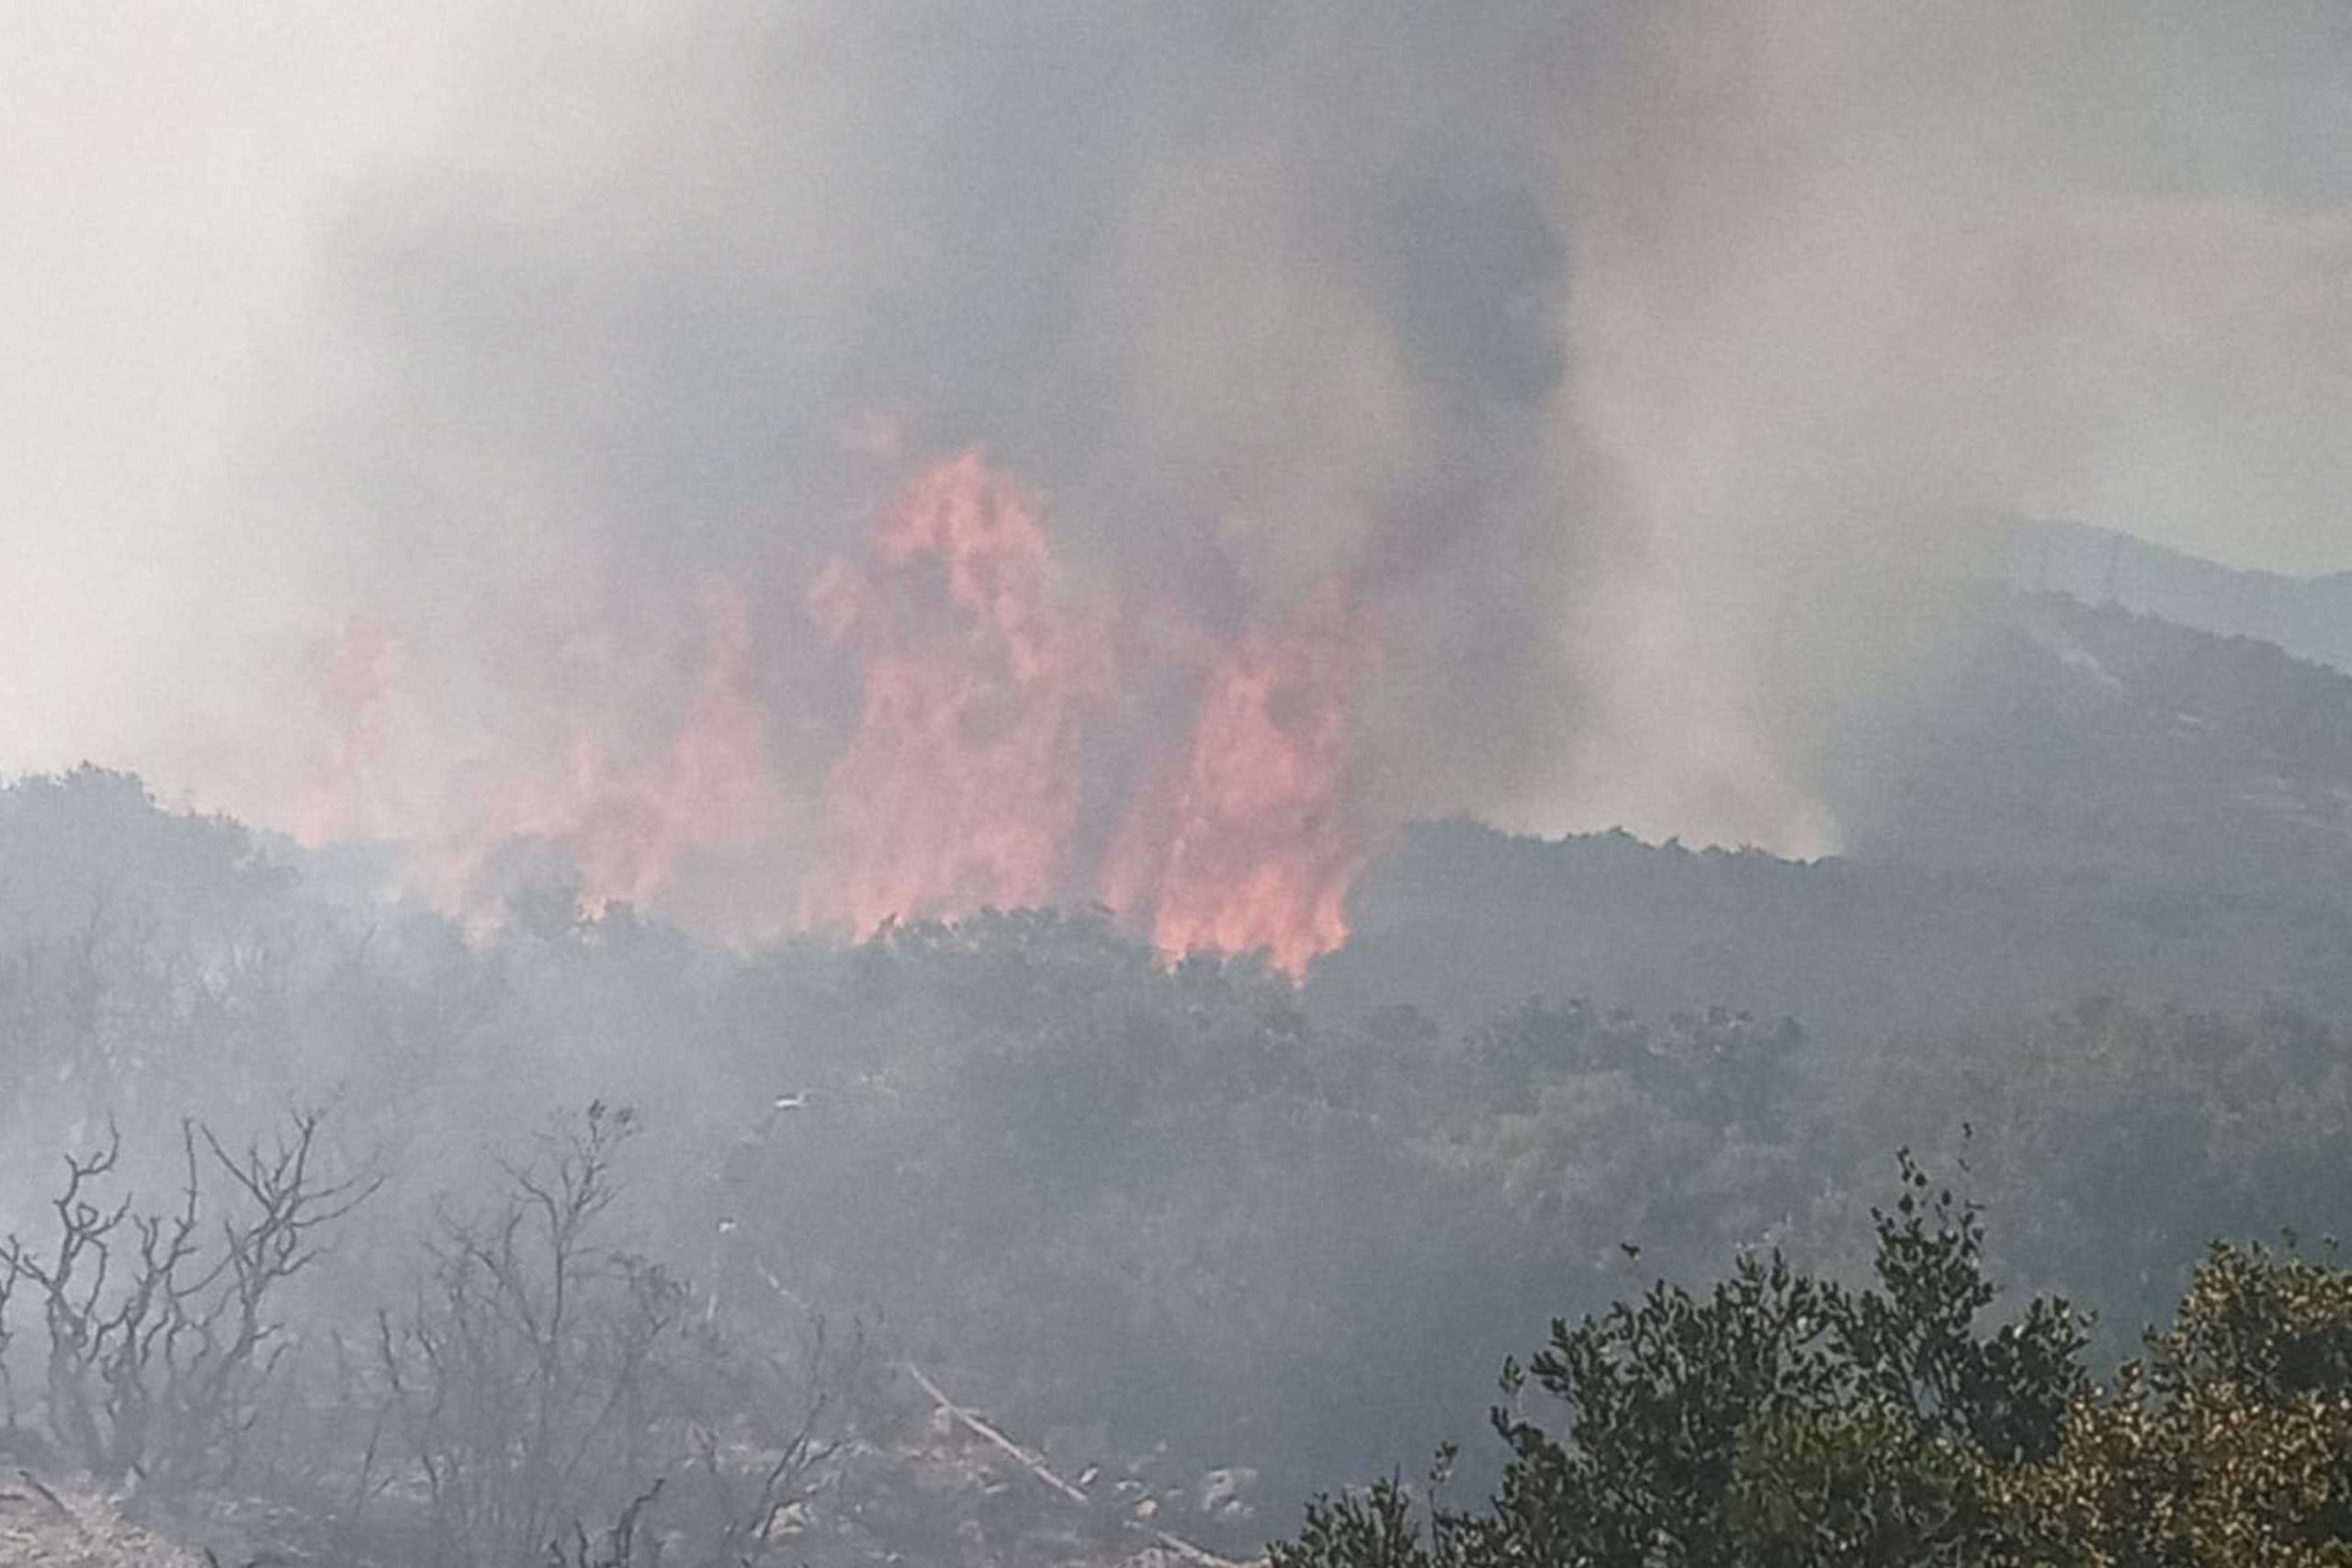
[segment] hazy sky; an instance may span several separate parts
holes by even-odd
[[[1803,844],[1798,690],[1880,633],[1917,536],[1841,520],[1860,509],[2018,508],[2102,524],[2235,564],[2305,573],[2352,568],[2352,14],[2339,0],[2153,0],[1887,7],[1858,3],[1496,6],[1492,23],[1399,6],[1296,7],[1243,44],[1179,39],[1142,9],[1062,4],[580,6],[14,0],[0,11],[0,281],[12,305],[0,402],[0,771],[95,759],[144,767],[162,792],[260,807],[239,759],[269,745],[288,651],[350,607],[351,573],[405,575],[393,603],[423,604],[481,570],[447,529],[411,536],[345,513],[453,459],[439,420],[488,376],[507,392],[583,373],[617,317],[560,344],[486,284],[631,300],[772,265],[780,320],[841,301],[870,331],[876,400],[936,397],[943,425],[1035,449],[1042,480],[1072,496],[1124,494],[1108,466],[1141,464],[1154,502],[1224,507],[1216,537],[1252,581],[1399,554],[1349,517],[1358,459],[1376,448],[1387,490],[1536,517],[1494,536],[1577,536],[1552,576],[1610,646],[1557,648],[1577,697],[1531,729],[1581,737],[1487,781],[1438,771],[1394,784],[1415,809],[1464,807],[1538,828],[1631,819]],[[693,433],[661,437],[582,510],[665,502],[689,469],[718,492],[775,475],[727,456],[727,443],[808,440],[809,397],[727,407],[707,361],[674,387]],[[1037,252],[1088,247],[1083,268],[984,248],[968,264],[998,290],[937,286],[924,247],[1012,244],[956,209],[968,172],[1003,200],[1038,203]],[[1419,159],[1411,243],[1386,257],[1378,191],[1299,220],[1297,192],[1380,178]],[[1166,383],[1140,386],[1131,353],[1072,354],[1057,336],[1087,310],[1136,331]],[[584,481],[559,433],[510,434],[537,486],[570,498]],[[1430,573],[1426,592],[1472,601],[1515,576],[1496,551]],[[1670,746],[1644,728],[1659,689],[1726,692]],[[1778,607],[1869,584],[1803,647],[1778,631]],[[958,93],[1000,16],[1011,54],[985,114]],[[1250,403],[1304,365],[1331,380],[1313,414]],[[698,206],[686,175],[724,164],[725,180],[767,179],[738,208]],[[1506,474],[1464,490],[1458,471],[1489,440],[1515,442]],[[566,572],[586,549],[524,548],[499,570]],[[1445,210],[1494,237],[1459,253],[1425,238]],[[952,354],[907,347],[929,320],[970,332]],[[895,314],[858,311],[875,269],[892,269]],[[978,163],[1056,150],[1036,182]],[[1057,143],[1092,136],[1115,110],[1120,136],[1086,160]],[[1061,426],[1100,407],[1104,426],[1082,441]],[[823,344],[837,390],[848,328]],[[901,227],[889,199],[938,209]],[[1604,520],[1542,522],[1547,505]]]
[[[273,361],[292,353],[322,236],[361,172],[431,140],[443,129],[465,74],[461,4],[276,6],[210,0],[160,6],[139,0],[13,0],[0,10],[0,209],[8,214],[0,265],[10,325],[0,390],[0,767],[139,757],[153,699],[170,700],[190,625],[251,613],[236,585],[263,568],[222,502],[229,475],[268,406]]]

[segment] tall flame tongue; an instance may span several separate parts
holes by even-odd
[[[1146,923],[1163,953],[1262,951],[1293,976],[1346,939],[1345,897],[1370,840],[1343,793],[1352,741],[1349,705],[1366,670],[1362,622],[1336,588],[1316,597],[1284,627],[1249,631],[1224,651],[1195,633],[1159,639],[1200,668],[1174,672],[1199,694],[1190,722],[1158,739],[1141,768],[1101,767],[1124,682],[1113,626],[1152,618],[1080,599],[1057,579],[1038,505],[971,452],[925,473],[878,525],[860,558],[834,561],[809,597],[827,638],[854,654],[863,671],[860,726],[830,776],[823,861],[803,886],[803,921],[869,932],[886,919],[1089,897]],[[1118,823],[1107,853],[1085,854],[1080,824],[1107,810]],[[1091,799],[1106,776],[1141,779],[1131,799]]]
[[[1104,647],[1101,624],[1060,599],[1035,503],[972,453],[937,467],[912,485],[895,513],[882,520],[861,561],[834,560],[810,592],[810,607],[828,640],[853,652],[864,670],[860,728],[831,772],[823,861],[802,886],[803,923],[869,931],[890,917],[922,918],[997,906],[1043,904],[1063,895],[1080,795],[1084,711],[1099,693]]]
[[[1368,660],[1361,620],[1335,591],[1313,598],[1292,624],[1276,632],[1252,631],[1212,671],[1190,740],[1129,818],[1108,868],[1105,899],[1116,908],[1149,912],[1153,941],[1164,953],[1265,951],[1277,966],[1295,976],[1347,939],[1346,894],[1367,855],[1371,836],[1342,788],[1352,741],[1348,704],[1358,688]]]

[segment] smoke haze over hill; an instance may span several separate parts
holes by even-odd
[[[1327,914],[1370,846],[1405,819],[1459,812],[1545,832],[1610,825],[1809,854],[1839,842],[1818,753],[1883,681],[1935,657],[1939,582],[1990,564],[1998,536],[1969,520],[2018,507],[2134,522],[2221,553],[2301,565],[2352,558],[2341,422],[2352,373],[2340,278],[2352,175],[2325,135],[2346,69],[2346,23],[2326,5],[1883,8],[1782,0],[1757,6],[1506,6],[1444,18],[1407,7],[1091,5],[492,8],[437,46],[378,20],[271,32],[229,12],[160,36],[36,9],[31,139],[8,165],[62,237],[19,267],[67,313],[7,374],[27,457],[8,489],[1,765],[51,765],[89,752],[314,840],[387,838],[422,846],[412,881],[459,912],[555,865],[611,896],[754,936],[810,918],[808,886],[877,888],[844,911],[1134,896],[1171,942],[1228,939],[1185,910],[1249,886],[1283,910],[1230,939],[1328,944]],[[1038,538],[1016,596],[948,581],[979,557],[905,520],[943,472],[974,475],[956,504],[1023,518]],[[909,866],[843,818],[853,795],[933,822],[956,863]],[[90,152],[60,117],[73,70],[107,74],[108,130]],[[154,144],[181,199],[158,207],[139,160]],[[92,155],[122,184],[68,187],[62,172]],[[251,90],[191,86],[233,54]],[[231,299],[235,340],[194,321]]]

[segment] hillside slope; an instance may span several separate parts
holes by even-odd
[[[2110,604],[2222,636],[2245,636],[2272,642],[2297,657],[2352,671],[2352,571],[2308,578],[2231,568],[2108,530],[2071,524],[2033,522],[2018,525],[2011,553],[2009,581],[2022,592],[2064,593],[2087,604]]]
[[[1844,1038],[1944,1029],[1972,1019],[2036,1010],[2098,991],[2214,1009],[2285,1001],[2331,1013],[2352,1006],[2352,679],[2246,638],[2226,638],[2055,595],[1995,594],[1970,608],[1959,658],[1924,701],[1857,728],[1831,761],[1832,797],[1849,835],[1847,855],[1809,864],[1603,834],[1542,842],[1455,822],[1415,829],[1371,872],[1354,906],[1358,937],[1317,974],[1317,997],[1349,1009],[1409,1001],[1464,1018],[1509,995],[1578,995],[1653,1015],[1715,1004],[1800,1019],[1814,1030]]]

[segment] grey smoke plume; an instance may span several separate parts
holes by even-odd
[[[1555,452],[1569,255],[1556,129],[1547,108],[1569,92],[1568,32],[1546,7],[1434,28],[1400,11],[1095,5],[704,8],[691,20],[516,27],[477,122],[446,157],[386,179],[355,203],[321,309],[335,377],[291,493],[322,515],[302,571],[340,587],[343,610],[396,628],[401,690],[458,695],[400,721],[456,773],[488,741],[554,754],[585,706],[597,732],[661,744],[696,653],[690,638],[643,662],[713,574],[747,592],[783,795],[810,800],[845,717],[801,596],[912,460],[976,446],[1043,495],[1073,579],[1151,585],[1218,636],[1281,619],[1334,578],[1382,606],[1382,677],[1367,697],[1364,787],[1384,813],[1467,808],[1557,753],[1580,706],[1561,626],[1583,552],[1581,478]]]
[[[1853,0],[1427,6],[1099,0],[772,6],[718,0],[692,6],[504,6],[466,113],[437,152],[378,172],[345,201],[238,498],[268,572],[208,647],[246,659],[230,700],[192,705],[188,729],[244,738],[187,768],[217,799],[283,818],[319,758],[309,665],[288,656],[353,619],[390,629],[382,713],[404,808],[443,818],[513,766],[558,767],[579,723],[653,757],[693,697],[711,580],[736,583],[756,635],[742,689],[768,717],[765,759],[787,801],[811,801],[848,716],[802,595],[914,459],[978,446],[1044,496],[1075,580],[1147,583],[1225,630],[1278,617],[1337,575],[1382,607],[1359,786],[1382,818],[1461,810],[1544,830],[1610,825],[1810,853],[1836,844],[1811,771],[1875,681],[1933,656],[1937,584],[1973,566],[2003,511],[2096,511],[2161,437],[2226,385],[2261,389],[2213,434],[2300,459],[2284,479],[2244,480],[2226,451],[2165,454],[2173,484],[2256,513],[2331,505],[2337,538],[2352,541],[2341,421],[2352,363],[2341,290],[2352,170],[2317,156],[2348,58],[2342,14],[2320,0],[2236,8],[2164,4],[1874,6]],[[2268,287],[2215,299],[2234,267]],[[771,825],[786,863],[805,823]]]
[[[2314,7],[1903,6],[1770,0],[1759,5],[1652,6],[1571,137],[1577,283],[1568,312],[1575,366],[1563,421],[1604,475],[1591,527],[1606,562],[1578,658],[1597,695],[1570,785],[1544,793],[1535,821],[1585,825],[1620,811],[1646,830],[1801,847],[1836,840],[1807,791],[1813,755],[1876,685],[1933,654],[1938,582],[1977,569],[2001,513],[2091,511],[2116,472],[2147,462],[2251,530],[2249,512],[2313,520],[2343,511],[2301,476],[2352,471],[2321,410],[2352,386],[2352,354],[2278,335],[2345,312],[2313,301],[2342,266],[2343,219],[2292,221],[2256,149],[2277,154],[2295,133],[2231,141],[2250,116],[2312,107],[2352,85],[2352,28]],[[2213,421],[2225,449],[2197,485],[2152,407],[2261,397],[2267,414]],[[2336,69],[2256,86],[2245,71],[2308,46]],[[2274,487],[2251,455],[2292,452],[2298,477]],[[2334,197],[2352,194],[2352,165],[2338,150]],[[2245,379],[2234,395],[2213,383],[2224,364]]]

